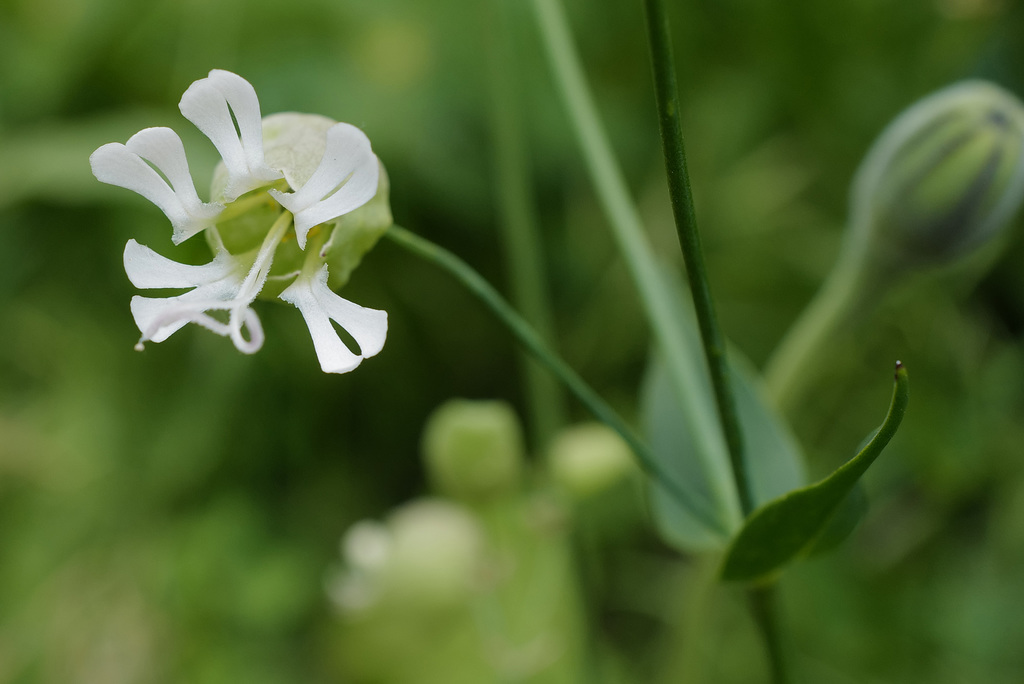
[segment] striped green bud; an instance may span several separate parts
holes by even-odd
[[[924,98],[899,115],[881,134],[860,166],[853,184],[851,211],[852,241],[861,254],[886,270],[945,263],[964,256],[998,236],[1024,199],[1024,105],[1014,96],[996,85],[982,81],[967,81],[953,85]]]

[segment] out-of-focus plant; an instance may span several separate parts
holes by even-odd
[[[342,542],[343,565],[328,579],[328,591],[340,615],[339,663],[345,678],[394,684],[418,682],[576,682],[584,669],[583,650],[586,634],[571,561],[570,510],[549,480],[526,465],[516,414],[505,403],[455,400],[438,407],[424,429],[423,458],[437,498],[419,499],[392,512],[385,522],[361,521],[349,528]],[[623,448],[615,436],[605,434],[612,447]],[[602,475],[606,486],[618,478]]]
[[[917,273],[957,267],[979,250],[1004,243],[1003,232],[1024,198],[1024,106],[1018,98],[993,83],[970,81],[952,85],[919,101],[897,117],[881,134],[862,162],[853,181],[846,238],[840,256],[825,285],[776,350],[766,370],[766,379],[774,400],[784,409],[795,406],[829,356],[839,333],[855,334],[856,326],[892,290]]]
[[[677,94],[668,17],[662,0],[644,1],[670,196],[689,284],[684,288],[653,247],[598,115],[559,0],[532,0],[542,50],[650,332],[652,343],[633,428],[628,400],[600,394],[560,357],[546,291],[542,241],[531,217],[530,164],[522,158],[522,80],[515,72],[527,61],[509,26],[517,3],[495,0],[490,58],[495,157],[513,305],[464,260],[418,233],[392,225],[388,178],[364,134],[351,126],[313,115],[281,114],[262,119],[251,85],[221,70],[192,84],[180,109],[214,144],[221,156],[208,203],[195,190],[180,138],[167,128],[151,128],[95,151],[92,161],[98,179],[142,193],[169,216],[176,244],[204,231],[214,259],[202,266],[173,262],[131,240],[124,253],[125,270],[139,288],[193,288],[184,295],[134,299],[132,310],[143,340],[162,341],[191,321],[232,339],[238,349],[251,353],[264,342],[256,298],[280,298],[297,306],[307,322],[323,371],[345,372],[381,350],[388,321],[382,312],[360,308],[335,294],[379,237],[448,272],[491,311],[536,362],[526,371],[528,438],[510,406],[495,402],[454,402],[440,407],[425,427],[421,449],[432,495],[395,508],[382,522],[364,521],[351,527],[342,541],[342,566],[326,583],[338,613],[337,638],[328,645],[346,679],[383,682],[642,681],[600,653],[593,610],[579,590],[581,577],[599,574],[601,507],[611,510],[618,494],[634,503],[642,490],[661,543],[716,570],[708,574],[739,587],[764,640],[775,682],[791,681],[773,588],[793,562],[841,543],[863,511],[859,480],[896,432],[908,404],[907,371],[898,363],[889,412],[853,458],[815,484],[808,484],[800,446],[783,417],[808,396],[840,333],[869,335],[865,314],[912,274],[959,264],[987,244],[993,249],[1024,194],[1024,115],[1018,99],[989,83],[963,83],[924,99],[895,120],[869,152],[854,182],[846,244],[831,278],[770,361],[764,378],[724,339],[705,268],[682,140],[681,114],[689,104]],[[400,54],[420,34],[413,29],[373,35],[375,58]],[[563,388],[600,422],[566,429]],[[416,74],[426,49],[373,74]],[[295,575],[288,564],[267,561],[266,584]],[[331,321],[341,323],[359,347],[354,350]],[[457,182],[473,183],[473,172],[461,170]],[[446,320],[441,326],[450,338],[459,331]],[[291,604],[266,610],[286,616]]]

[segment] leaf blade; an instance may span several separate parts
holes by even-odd
[[[759,508],[750,517],[733,540],[724,559],[721,574],[724,581],[768,582],[788,563],[810,548],[828,525],[832,516],[871,464],[875,461],[897,430],[905,414],[909,396],[909,384],[905,367],[897,361],[892,399],[885,420],[865,447],[855,456],[826,478],[815,484],[790,492]]]

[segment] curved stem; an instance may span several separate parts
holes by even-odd
[[[727,447],[719,430],[714,408],[703,401],[699,383],[700,365],[692,357],[683,333],[681,315],[648,240],[638,213],[630,197],[625,180],[600,121],[573,43],[566,18],[558,0],[533,0],[533,5],[553,74],[575,132],[596,192],[647,316],[655,342],[666,362],[668,372],[683,410],[682,417],[693,437],[719,516],[731,530],[741,523],[740,505],[728,464]]]
[[[662,0],[644,0],[659,121],[672,208],[711,379],[723,432],[728,447],[732,473],[744,516],[749,515],[754,505],[745,459],[742,432],[730,381],[726,353],[726,343],[717,320],[697,226],[679,114],[680,110],[669,23]]]
[[[677,483],[668,477],[651,455],[648,447],[620,416],[566,363],[545,343],[527,321],[521,317],[483,277],[457,256],[442,247],[393,224],[384,235],[394,243],[445,270],[487,306],[523,347],[539,362],[558,378],[596,418],[617,432],[633,451],[641,468],[667,490],[680,504],[690,510],[710,529],[728,534],[704,502],[683,491]]]
[[[778,408],[785,414],[796,408],[811,383],[828,359],[827,355],[837,334],[856,312],[865,297],[865,274],[859,258],[847,257],[838,263],[818,292],[779,344],[766,365],[764,375],[766,389]]]

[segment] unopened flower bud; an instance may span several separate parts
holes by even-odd
[[[549,461],[552,477],[576,498],[584,499],[606,489],[622,479],[633,470],[632,454],[628,446],[618,434],[603,424],[590,423],[570,427],[560,432],[553,441],[549,450]]]
[[[885,270],[944,263],[967,254],[996,236],[1016,211],[1024,197],[1024,106],[1016,97],[996,85],[982,81],[969,81],[952,85],[921,100],[899,115],[881,134],[861,164],[853,185],[851,213],[851,241],[858,254]]]
[[[439,407],[428,420],[423,439],[423,451],[430,478],[437,492],[456,498],[471,500],[485,499],[514,489],[519,482],[523,459],[523,441],[519,421],[512,408],[503,402],[487,401],[452,400]]]

